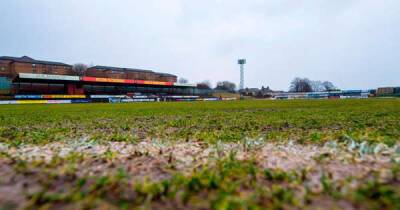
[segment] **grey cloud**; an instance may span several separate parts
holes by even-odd
[[[335,1],[327,0],[316,1],[308,0],[254,0],[250,1],[230,0],[206,0],[200,1],[178,0],[151,0],[143,1],[117,0],[113,1],[105,0],[39,0],[35,1],[8,0],[2,2],[0,24],[0,55],[30,55],[41,59],[58,60],[69,62],[82,62],[109,65],[151,68],[177,74],[194,81],[210,80],[214,82],[224,79],[239,82],[239,72],[235,60],[240,57],[248,57],[248,64],[246,68],[246,82],[249,87],[268,85],[276,89],[287,89],[290,80],[296,76],[306,76],[312,79],[330,80],[339,86],[346,89],[363,88],[391,85],[399,85],[399,80],[392,76],[398,73],[400,46],[400,2],[396,0],[339,0]]]

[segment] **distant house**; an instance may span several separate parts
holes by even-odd
[[[284,92],[282,91],[276,91],[272,90],[267,86],[265,89],[264,85],[261,89],[257,88],[246,88],[242,90],[240,90],[240,93],[244,96],[249,96],[259,98],[269,98],[273,97],[274,94]]]
[[[400,96],[400,87],[381,87],[376,90],[376,95],[379,96]]]
[[[239,91],[241,95],[246,96],[250,96],[255,97],[260,91],[260,89],[256,88],[247,88],[243,89]]]

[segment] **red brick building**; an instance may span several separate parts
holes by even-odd
[[[0,75],[12,78],[16,77],[20,73],[26,73],[45,74],[68,75],[73,75],[72,66],[64,63],[56,62],[45,61],[35,60],[27,56],[19,57],[21,58],[14,57],[2,56],[0,59]]]
[[[159,73],[149,70],[136,69],[128,68],[123,68],[103,66],[93,66],[95,67],[88,68],[86,72],[85,71],[85,76],[93,77],[108,78],[119,79],[142,80],[154,81],[167,82],[177,82],[177,76],[170,74],[163,73]]]
[[[165,73],[160,73],[150,70],[101,66],[96,66],[88,68],[83,75],[77,75],[74,71],[72,65],[59,62],[46,61],[36,60],[27,56],[19,57],[12,57],[4,56],[0,58],[0,96],[5,96],[10,97],[20,95],[40,94],[83,95],[89,96],[102,94],[115,95],[119,94],[124,95],[140,94],[159,95],[191,95],[196,93],[196,85],[184,84],[178,84],[176,75]]]

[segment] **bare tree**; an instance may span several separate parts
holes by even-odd
[[[197,84],[197,87],[203,89],[212,89],[212,85],[211,85],[210,81],[206,80],[206,81],[201,82]]]
[[[319,92],[327,90],[324,88],[326,87],[324,87],[322,82],[317,80],[317,81],[310,80],[311,85],[312,87],[312,91],[315,92]]]
[[[218,81],[216,88],[214,89],[218,90],[222,90],[230,92],[235,92],[236,88],[236,84],[232,82],[228,81],[220,81],[219,83]]]
[[[314,81],[307,78],[300,78],[296,77],[291,83],[290,90],[290,92],[311,92],[330,91],[338,89],[332,84],[332,82],[326,81],[325,82],[319,81]]]
[[[85,73],[88,67],[86,64],[78,63],[73,65],[73,69],[74,73],[78,76],[83,76]]]
[[[311,81],[307,78],[300,78],[296,77],[291,83],[290,90],[290,92],[312,92],[312,86]]]
[[[181,77],[178,81],[178,83],[185,84],[187,84],[189,82],[188,79],[182,78]]]
[[[322,83],[323,88],[324,86],[325,91],[330,91],[337,90],[337,87],[332,84],[334,83],[327,81],[326,81]]]
[[[333,84],[332,82],[327,81],[321,82],[323,81],[311,81],[313,91],[315,92],[324,91],[332,91],[337,89]]]

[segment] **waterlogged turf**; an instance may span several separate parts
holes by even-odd
[[[42,105],[0,106],[0,209],[400,209],[400,99],[375,99],[371,100],[244,101],[226,102],[114,104]]]

